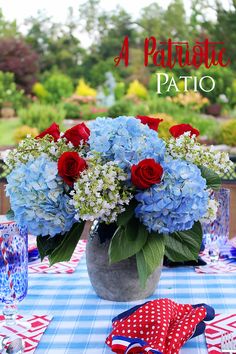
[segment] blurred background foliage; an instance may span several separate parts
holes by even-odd
[[[57,23],[45,11],[39,11],[36,15],[26,19],[24,25],[24,33],[16,21],[8,21],[0,8],[0,108],[1,112],[0,127],[0,145],[8,145],[35,129],[34,133],[40,131],[53,121],[64,124],[65,119],[75,119],[90,120],[99,116],[138,115],[162,116],[164,120],[160,133],[163,137],[167,137],[169,126],[176,122],[190,123],[200,129],[202,137],[208,142],[236,145],[235,127],[236,123],[236,63],[233,53],[236,53],[236,0],[232,0],[229,8],[225,9],[218,0],[209,4],[208,0],[191,0],[191,12],[187,13],[182,0],[173,0],[165,10],[156,2],[142,8],[137,18],[119,6],[114,11],[107,11],[101,8],[99,0],[88,0],[76,9],[67,8],[67,20],[63,23]],[[152,65],[145,67],[143,63],[143,45],[145,37],[155,36],[158,42],[171,38],[193,44],[198,40],[222,41],[231,60],[230,66],[226,68],[218,66],[207,69],[202,66],[197,70],[191,67],[180,68],[176,65],[172,70],[159,68]],[[193,75],[199,79],[208,74],[216,80],[214,92],[194,91],[184,92],[183,81],[179,80],[179,75]],[[160,95],[156,95],[156,72],[166,72],[177,81],[179,93],[173,89]],[[129,37],[130,64],[127,68],[122,63],[116,68],[113,60],[120,52],[125,35]],[[80,40],[82,34],[86,34],[90,44],[88,48],[84,48]],[[206,15],[210,10],[214,15],[211,20]],[[14,125],[10,120],[11,115],[17,117]],[[13,127],[18,129],[14,136]],[[7,140],[5,131],[9,131]]]

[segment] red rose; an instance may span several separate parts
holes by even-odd
[[[138,115],[137,117],[136,115],[136,118],[141,120],[141,124],[142,123],[149,126],[149,128],[154,130],[157,131],[158,131],[158,128],[159,124],[164,120],[162,119],[149,117],[147,116],[142,116]]]
[[[72,143],[75,146],[73,147],[78,147],[83,140],[84,144],[88,139],[90,135],[90,131],[88,127],[83,123],[81,123],[69,129],[64,133],[63,137],[66,137],[68,141]]]
[[[156,184],[161,182],[161,179],[163,174],[163,170],[162,166],[153,159],[145,159],[141,161],[136,165],[131,166],[131,180],[134,185],[139,188],[144,189],[149,188],[151,185]]]
[[[190,132],[191,133],[190,136],[196,135],[196,137],[199,136],[200,132],[196,129],[191,126],[190,124],[177,124],[179,125],[172,126],[169,130],[169,131],[173,137],[177,138],[182,135],[186,132]]]
[[[60,157],[58,161],[58,172],[64,181],[66,183],[70,186],[73,186],[74,183],[80,175],[82,171],[83,171],[87,168],[87,164],[85,160],[79,156],[77,152],[64,152]]]
[[[52,136],[54,141],[56,142],[60,137],[60,132],[58,124],[57,124],[54,122],[50,127],[45,130],[37,136],[36,135],[35,139],[39,139],[44,137],[44,136],[48,135]]]

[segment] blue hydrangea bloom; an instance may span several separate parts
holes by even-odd
[[[132,117],[127,117],[121,116],[115,119],[109,118],[98,118],[94,121],[90,123],[90,133],[89,144],[91,149],[100,153],[105,159],[116,161],[119,166],[124,169],[128,169],[131,165],[136,164],[140,161],[147,158],[152,158],[159,162],[160,162],[164,159],[165,149],[165,144],[163,140],[159,138],[157,132],[151,129],[146,125],[142,124],[139,119]]]
[[[10,198],[11,205],[15,215],[16,222],[21,225],[27,225],[30,233],[36,236],[44,236],[49,235],[53,237],[57,234],[69,231],[75,221],[74,217],[75,213],[74,207],[70,203],[70,198],[64,193],[63,180],[57,175],[57,163],[50,160],[45,153],[34,160],[29,161],[25,164],[18,164],[14,170],[8,176],[8,183],[6,188],[7,194]]]
[[[197,166],[182,160],[171,160],[163,165],[164,169],[164,174],[163,181],[159,184],[154,185],[148,189],[137,193],[136,198],[139,203],[135,211],[136,216],[140,219],[150,232],[152,231],[162,233],[172,233],[178,231],[191,229],[195,221],[199,220],[206,214],[208,205],[208,192],[206,189],[206,180],[201,176],[201,172]]]

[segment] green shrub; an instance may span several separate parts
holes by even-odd
[[[99,107],[88,105],[82,105],[81,108],[81,119],[86,120],[92,120],[97,118],[98,117],[106,117],[108,113],[106,112],[108,112],[107,108]]]
[[[22,124],[27,125],[31,127],[36,128],[41,132],[49,126],[54,122],[58,123],[59,124],[62,122],[65,117],[66,113],[62,106],[59,105],[55,106],[37,103],[34,103],[30,105],[25,109],[20,109],[18,113],[19,116]]]
[[[173,117],[177,122],[182,123],[189,123],[200,131],[201,135],[207,136],[209,138],[213,138],[218,130],[218,123],[214,118],[201,116],[200,114],[189,109],[185,107],[181,107],[175,103],[167,100],[166,98],[162,98],[158,97],[159,98],[150,97],[148,104],[149,106],[150,116],[159,113],[164,113],[169,115]]]
[[[151,75],[148,86],[151,91],[157,95],[156,93],[157,91],[157,77],[156,73],[155,73]],[[166,84],[161,95],[161,97],[171,96],[172,97],[177,95],[178,93],[172,85],[169,91],[170,92],[166,92],[168,85]],[[169,81],[173,76],[177,84],[178,81],[177,76],[172,72],[158,70],[158,73],[164,73],[169,75]],[[161,83],[163,79],[164,81],[164,77],[161,76]],[[180,87],[179,86],[180,92],[182,91]]]
[[[151,94],[149,97],[148,104],[150,112],[150,115],[156,114],[157,112],[160,113],[165,113],[170,115],[175,118],[175,117],[180,115],[184,110],[186,110],[193,115],[197,113],[193,112],[190,112],[190,111],[186,109],[181,107],[175,103],[164,98],[160,97],[155,94],[155,95],[152,96]]]
[[[128,115],[134,116],[141,115],[149,115],[149,108],[147,103],[146,102],[144,103],[132,104],[134,105],[130,106],[130,111],[129,109]]]
[[[236,119],[232,119],[222,123],[220,131],[216,139],[219,144],[225,144],[231,146],[236,146]]]
[[[116,84],[115,90],[114,94],[115,92],[115,96],[116,100],[118,100],[122,99],[122,98],[125,94],[125,86],[124,82],[120,82]]]
[[[48,76],[44,83],[44,87],[47,92],[48,90],[48,94],[47,101],[51,103],[58,103],[64,98],[71,96],[74,90],[72,80],[67,76],[61,73],[56,72]]]
[[[127,92],[127,96],[133,96],[137,97],[141,99],[146,99],[148,95],[148,93],[146,87],[141,83],[137,80],[133,80],[129,85]]]
[[[160,124],[158,128],[158,135],[160,138],[167,139],[171,137],[171,135],[169,131],[170,128],[175,125],[179,123],[170,116],[170,115],[163,113],[157,113],[156,117],[163,120]]]
[[[132,103],[129,101],[125,100],[121,100],[119,101],[118,101],[112,106],[108,109],[108,116],[114,118],[120,116],[122,116],[129,115],[133,107]]]
[[[32,137],[36,137],[39,133],[38,129],[37,128],[33,128],[26,125],[24,125],[19,127],[14,131],[14,135],[13,137],[15,142],[18,144],[19,142],[27,137],[27,135],[31,135]]]
[[[212,103],[216,103],[219,99],[220,94],[221,95],[225,95],[226,93],[227,98],[232,100],[231,94],[231,90],[233,90],[233,82],[234,74],[232,70],[226,67],[223,67],[213,66],[210,68],[206,68],[202,65],[197,71],[192,73],[192,75],[196,75],[199,81],[203,76],[211,76],[215,81],[215,87],[212,91],[208,92],[202,91],[199,86],[199,92],[204,96],[208,98]],[[209,89],[212,85],[212,83],[209,79],[205,79],[202,84],[205,89]],[[233,102],[229,102],[230,104]]]
[[[96,97],[97,94],[96,90],[89,86],[89,84],[87,84],[83,78],[81,79],[80,79],[76,88],[75,93],[76,95],[81,96]]]
[[[210,139],[214,138],[217,133],[219,129],[219,127],[218,122],[214,119],[216,118],[208,117],[203,117],[199,115],[192,115],[188,113],[190,112],[183,111],[183,113],[180,117],[180,118],[175,117],[176,121],[177,119],[179,123],[187,123],[198,129],[200,132],[201,136],[205,136]]]
[[[23,101],[23,92],[22,90],[18,90],[14,81],[14,75],[13,73],[5,72],[0,71],[0,106],[1,108],[4,103],[11,103],[13,108],[17,110],[21,105]]]
[[[48,92],[45,88],[43,84],[39,82],[37,82],[33,85],[32,90],[33,94],[35,94],[40,101],[46,101],[48,97],[49,93]]]
[[[81,111],[80,106],[72,103],[66,103],[63,105],[64,111],[65,109],[66,114],[65,118],[68,119],[80,119],[81,117]]]
[[[234,107],[236,104],[236,79],[234,79],[230,88],[229,86],[226,90],[226,96],[228,99],[231,106],[232,107]]]

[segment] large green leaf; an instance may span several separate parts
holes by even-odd
[[[75,223],[69,232],[68,232],[63,236],[62,237],[63,239],[61,243],[52,251],[48,257],[49,259],[50,265],[52,265],[58,262],[67,261],[69,261],[80,238],[83,231],[84,226],[84,222],[79,222],[81,223]]]
[[[208,188],[210,188],[214,190],[219,190],[219,189],[221,185],[221,179],[217,173],[216,173],[212,170],[204,166],[199,166],[199,169],[200,167],[202,177],[206,179],[207,184]]]
[[[146,241],[148,236],[148,232],[144,225],[140,223],[138,219],[133,218],[129,220],[126,226],[119,226],[114,234],[109,247],[109,257],[110,263],[114,263],[128,258],[136,254],[144,245]]]
[[[200,222],[196,222],[191,230],[182,231],[173,233],[165,236],[165,254],[171,261],[178,262],[193,260],[196,260],[198,257],[202,241],[202,228]]]
[[[117,221],[117,225],[120,226],[126,226],[130,219],[134,217],[134,210],[137,205],[137,202],[134,197],[130,202],[128,206],[126,207],[125,211],[118,216]]]
[[[136,255],[136,259],[138,272],[141,285],[144,289],[147,279],[162,262],[164,255],[165,247],[164,240],[164,236],[160,234],[154,233],[149,234],[146,242],[144,246]]]
[[[63,236],[60,234],[57,235],[53,237],[47,236],[38,236],[37,239],[37,247],[39,251],[41,259],[41,261],[47,256],[48,256],[52,253],[55,248],[57,248],[62,241],[63,240]]]

